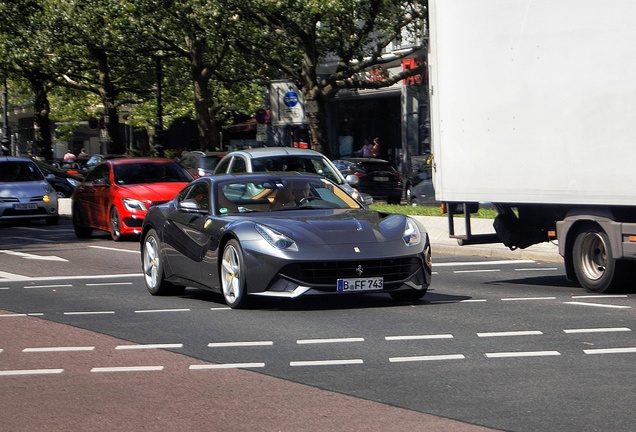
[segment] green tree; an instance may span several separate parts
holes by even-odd
[[[309,130],[313,148],[329,156],[329,148],[327,144],[326,103],[342,89],[358,89],[387,87],[405,78],[422,72],[424,65],[392,76],[385,74],[382,79],[375,79],[378,75],[369,75],[370,70],[384,66],[411,55],[422,48],[421,38],[423,34],[427,0],[228,0],[227,9],[233,18],[233,28],[229,31],[235,47],[250,58],[267,65],[278,73],[280,78],[292,79],[302,91],[308,110]],[[402,50],[397,54],[387,57],[385,50],[393,41],[412,36],[416,42],[413,47]],[[331,67],[321,69],[326,64]]]
[[[152,94],[154,65],[150,56],[138,55],[145,48],[138,38],[139,34],[131,8],[127,1],[111,1],[85,0],[74,2],[62,0],[49,0],[52,9],[50,13],[52,21],[50,32],[56,43],[56,55],[60,63],[64,65],[63,71],[55,75],[56,84],[100,96],[107,134],[108,148],[104,151],[112,153],[123,153],[125,147],[120,132],[119,123],[119,110],[121,106],[135,104]]]
[[[158,55],[181,58],[192,85],[192,100],[201,148],[214,149],[220,147],[219,135],[221,123],[231,110],[240,112],[253,111],[261,93],[254,85],[253,65],[237,56],[226,33],[227,14],[224,2],[205,0],[138,0],[130,3],[134,5],[134,16],[139,17],[138,24],[143,33],[142,39],[151,43]]]
[[[34,113],[33,117],[34,131],[33,140],[38,154],[47,159],[52,159],[52,147],[50,123],[50,106],[47,94],[55,87],[55,82],[50,79],[55,63],[51,61],[52,45],[49,31],[50,17],[47,2],[43,3],[27,0],[0,1],[0,54],[0,67],[5,78],[10,76],[14,80],[22,79],[27,81],[31,90]]]

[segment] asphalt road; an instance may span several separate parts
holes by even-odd
[[[432,286],[422,302],[414,304],[400,304],[383,295],[314,298],[291,302],[264,301],[247,310],[229,310],[219,295],[193,289],[178,297],[153,297],[146,293],[140,274],[138,245],[135,241],[113,243],[106,234],[86,241],[77,241],[67,220],[56,228],[40,224],[0,227],[0,396],[3,401],[1,430],[228,430],[299,431],[344,430],[499,430],[530,431],[633,430],[636,381],[634,375],[636,294],[594,296],[564,280],[562,263],[541,260],[436,254]]]

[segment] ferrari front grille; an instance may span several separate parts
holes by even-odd
[[[421,261],[415,257],[405,257],[403,258],[390,258],[374,260],[340,261],[302,262],[287,265],[281,270],[280,274],[301,284],[312,286],[336,286],[337,279],[382,276],[386,284],[405,280],[421,267]]]

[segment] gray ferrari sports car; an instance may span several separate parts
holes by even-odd
[[[404,215],[381,213],[364,208],[340,187],[322,176],[293,172],[210,176],[202,177],[190,183],[172,201],[150,208],[144,220],[141,241],[142,268],[147,289],[153,295],[180,294],[188,286],[221,292],[230,308],[241,308],[256,296],[287,298],[319,294],[345,295],[352,293],[387,293],[399,301],[414,301],[424,296],[431,280],[431,251],[427,232],[419,222]]]

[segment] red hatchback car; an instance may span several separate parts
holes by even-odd
[[[72,196],[72,219],[76,236],[81,239],[90,237],[93,229],[109,231],[114,241],[122,240],[122,236],[140,234],[143,221],[147,211],[152,206],[169,201],[193,179],[190,173],[179,164],[169,159],[151,158],[122,158],[106,160],[96,166],[87,174],[85,179],[75,190]]]

